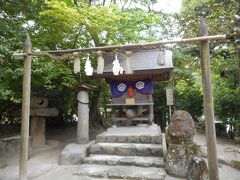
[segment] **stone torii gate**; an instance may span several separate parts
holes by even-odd
[[[201,55],[201,61],[202,75],[204,98],[204,109],[206,132],[207,142],[208,158],[209,174],[210,180],[215,180],[219,179],[218,167],[216,147],[216,138],[214,117],[213,94],[212,90],[211,73],[210,65],[209,46],[209,41],[223,41],[227,39],[226,35],[218,35],[208,36],[207,28],[202,18],[200,26],[200,37],[191,38],[187,39],[173,40],[169,40],[147,43],[137,44],[123,45],[107,46],[103,47],[83,48],[79,49],[59,50],[36,52],[31,51],[32,46],[31,43],[30,38],[27,34],[24,51],[23,53],[16,53],[12,56],[24,56],[24,64],[23,87],[22,112],[21,129],[21,142],[20,155],[19,176],[20,180],[27,180],[28,162],[28,150],[29,128],[30,102],[31,78],[31,56],[37,56],[46,55],[46,53],[51,54],[62,53],[60,54],[77,52],[84,51],[111,51],[115,49],[126,50],[128,51],[131,50],[154,46],[161,46],[165,44],[188,43],[200,43],[201,47],[200,53]]]

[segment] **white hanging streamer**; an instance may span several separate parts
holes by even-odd
[[[118,75],[120,74],[118,73],[123,74],[123,69],[120,65],[119,61],[117,57],[117,53],[115,56],[115,60],[113,62],[113,66],[112,70],[114,75]]]
[[[79,54],[78,52],[74,52],[73,54],[74,60],[74,73],[76,74],[80,72],[80,67],[81,69],[80,65],[80,61]]]
[[[85,70],[84,70],[87,76],[92,76],[93,72],[93,67],[91,65],[91,61],[89,59],[89,53],[85,64]]]

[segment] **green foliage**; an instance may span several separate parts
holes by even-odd
[[[142,34],[148,34],[151,30],[149,27],[160,22],[160,16],[145,11],[138,8],[132,9],[120,8],[116,5],[106,6],[100,6],[95,2],[91,5],[86,1],[78,1],[75,4],[73,0],[31,1],[19,0],[21,1],[6,0],[8,1],[0,1],[0,18],[1,22],[0,27],[0,38],[1,42],[0,49],[0,66],[1,64],[0,78],[1,82],[0,87],[0,99],[1,103],[0,112],[1,113],[0,120],[10,120],[17,116],[15,112],[20,110],[23,68],[22,67],[23,63],[22,59],[12,59],[11,53],[15,51],[22,51],[25,34],[27,31],[30,35],[33,46],[33,50],[63,49],[85,47],[101,46],[111,44],[129,43],[150,40],[154,38],[151,34],[142,38]],[[33,58],[32,69],[32,95],[36,94],[35,90],[42,86],[46,89],[51,89],[59,92],[59,96],[52,99],[52,106],[57,106],[63,119],[69,118],[76,110],[76,97],[77,89],[74,88],[74,84],[81,82],[89,82],[97,85],[101,92],[96,90],[92,92],[93,102],[91,106],[97,106],[96,96],[100,94],[104,94],[103,103],[103,107],[110,95],[105,82],[96,81],[86,77],[83,71],[86,54],[81,54],[82,71],[81,75],[73,75],[73,64],[71,59],[65,60],[52,60],[47,57],[43,57]],[[96,55],[92,53],[90,57],[94,65],[96,65]]]
[[[177,46],[173,49],[174,51],[174,68],[170,82],[172,82],[172,85],[175,89],[175,97],[176,109],[180,109],[188,111],[193,117],[193,118],[197,118],[198,117],[203,113],[203,109],[202,104],[203,104],[202,97],[201,81],[200,60],[197,53],[198,46],[191,46],[187,45],[185,46],[181,45],[183,46]]]
[[[235,20],[237,15],[240,15],[238,14],[239,6],[239,1],[237,0],[223,0],[225,1],[219,0],[184,0],[182,5],[182,9],[180,22],[182,25],[182,30],[184,31],[184,35],[188,37],[196,36],[200,35],[198,34],[199,22],[199,18],[202,17],[204,18],[209,29],[209,34],[233,34],[235,30],[234,28],[235,26]]]
[[[9,121],[14,121],[19,119],[15,112],[21,108],[21,91],[22,87],[23,59],[13,59],[10,54],[15,51],[22,51],[26,31],[30,34],[34,51],[41,50],[79,48],[119,44],[153,41],[183,36],[188,37],[198,36],[199,16],[203,16],[209,29],[209,34],[225,34],[234,35],[228,43],[219,45],[213,42],[210,46],[213,75],[215,110],[217,116],[234,127],[236,132],[240,132],[240,89],[239,35],[239,0],[203,0],[183,0],[182,13],[173,15],[160,12],[156,13],[150,11],[151,1],[147,0],[136,1],[116,0],[102,6],[105,1],[98,1],[46,0],[30,1],[21,0],[17,1],[13,0],[0,1],[0,75],[0,120]],[[60,112],[60,119],[69,119],[76,110],[77,104],[76,100],[77,90],[74,85],[80,82],[90,82],[98,87],[90,93],[91,119],[97,123],[101,123],[101,116],[98,110],[100,105],[106,112],[109,95],[109,88],[104,80],[96,80],[85,76],[83,72],[86,54],[81,54],[81,74],[73,74],[73,63],[71,59],[63,60],[52,60],[47,57],[33,58],[32,69],[32,95],[38,87],[55,90],[60,94],[56,97],[50,98],[51,106],[57,106]],[[181,109],[189,111],[195,119],[203,114],[202,99],[202,83],[200,67],[199,45],[176,45],[172,47],[174,58],[174,69],[169,82],[155,83],[154,102],[155,120],[163,126],[167,118],[168,109],[165,104],[165,87],[172,87],[175,91],[175,109]],[[90,58],[96,68],[96,54],[91,53]]]
[[[209,34],[223,34],[234,35],[227,44],[216,44],[212,43],[210,47],[211,55],[211,65],[213,73],[213,88],[214,92],[215,114],[221,120],[227,124],[232,125],[233,133],[240,134],[240,102],[239,104],[240,85],[239,81],[240,75],[240,66],[239,51],[240,43],[239,31],[240,33],[239,24],[240,20],[239,15],[239,0],[228,0],[224,1],[216,0],[206,0],[202,1],[196,0],[189,1],[184,1],[180,19],[180,23],[184,32],[184,36],[189,37],[198,36],[199,17],[203,17],[205,20],[209,30]]]

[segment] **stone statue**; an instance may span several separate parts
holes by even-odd
[[[192,117],[188,112],[180,110],[178,110],[173,113],[170,124],[166,133],[168,148],[167,153],[165,157],[165,168],[168,173],[175,176],[180,177],[185,177],[187,176],[188,166],[190,159],[193,155],[197,155],[197,147],[193,140],[195,129],[194,123]]]

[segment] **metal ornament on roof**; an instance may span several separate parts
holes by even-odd
[[[115,59],[112,64],[113,64],[113,66],[112,70],[114,75],[124,74],[123,73],[123,67],[121,67],[119,61],[117,57],[117,53],[115,56]]]
[[[84,70],[87,76],[92,76],[93,72],[93,67],[91,65],[91,61],[89,59],[89,55],[88,55],[85,65],[85,70]]]

